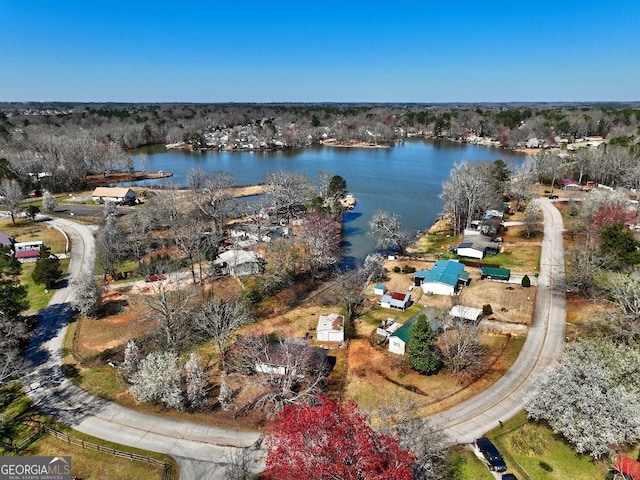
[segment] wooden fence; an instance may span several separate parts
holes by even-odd
[[[163,480],[171,480],[172,474],[172,466],[159,460],[143,455],[118,450],[108,447],[99,445],[72,437],[42,424],[36,431],[18,445],[10,445],[3,442],[7,448],[16,453],[20,452],[26,448],[44,433],[47,433],[61,440],[73,445],[79,446],[84,449],[88,449],[117,457],[161,467],[163,468]]]

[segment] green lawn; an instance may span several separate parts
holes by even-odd
[[[584,480],[603,480],[610,466],[606,461],[595,462],[587,455],[577,455],[573,447],[560,436],[555,435],[546,425],[526,420],[526,413],[522,412],[512,419],[504,423],[504,427],[499,427],[490,432],[488,436],[492,439],[504,457],[510,472],[514,472],[518,477],[526,478],[524,472],[532,480],[558,480],[570,478]]]
[[[46,307],[56,290],[47,290],[44,284],[38,285],[33,282],[31,275],[35,267],[35,262],[30,262],[22,264],[22,273],[20,277],[20,283],[28,287],[27,298],[29,302],[29,309],[25,313],[35,313]],[[69,259],[64,259],[59,262],[64,273],[67,269],[69,264]]]
[[[459,448],[455,453],[460,456],[458,465],[461,480],[493,480],[495,478],[484,463],[477,458],[475,454],[468,449]]]

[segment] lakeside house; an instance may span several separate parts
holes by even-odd
[[[464,270],[464,265],[456,260],[438,260],[430,270],[422,270],[415,272],[413,279],[415,286],[420,286],[425,294],[450,295],[454,295],[460,285],[468,285],[469,281],[469,273]]]
[[[484,258],[485,255],[490,254],[497,254],[499,250],[499,247],[496,243],[492,242],[490,238],[483,235],[477,235],[467,236],[465,235],[462,242],[456,247],[456,254],[461,257],[480,259]]]
[[[132,205],[135,203],[136,197],[135,192],[129,188],[123,187],[96,187],[92,194],[92,198],[94,202],[98,203],[113,202],[117,204],[123,204]]]

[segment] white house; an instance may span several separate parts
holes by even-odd
[[[379,302],[379,305],[384,308],[394,309],[398,309],[404,311],[411,303],[411,295],[406,293],[396,292],[391,293],[383,295]]]
[[[119,204],[127,204],[131,205],[135,202],[136,198],[135,192],[129,188],[119,187],[97,187],[92,194],[93,201],[97,203],[104,203],[110,201]]]
[[[469,237],[465,236],[462,243],[458,245],[456,252],[458,256],[470,258],[481,259],[488,253],[496,254],[498,248],[495,243],[492,243],[490,238],[483,235],[475,235]]]
[[[243,276],[256,274],[262,272],[262,259],[256,252],[252,251],[231,249],[221,253],[214,262],[214,264],[222,268],[227,268],[230,274],[238,276]]]
[[[344,340],[344,316],[332,313],[331,314],[321,315],[318,320],[317,328],[316,332],[318,341],[340,342]]]
[[[443,328],[443,323],[434,309],[428,308],[424,308],[422,311],[410,319],[396,330],[389,336],[389,352],[404,356],[406,352],[406,345],[410,338],[410,331],[412,326],[421,315],[425,316],[429,322],[433,331],[437,333],[441,332]]]
[[[463,284],[468,284],[469,278],[469,273],[464,270],[464,265],[456,260],[438,260],[430,270],[423,270],[415,272],[413,277],[415,286],[420,286],[425,294],[452,295],[456,292],[458,285]]]

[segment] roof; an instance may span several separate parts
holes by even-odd
[[[94,197],[106,197],[123,198],[127,195],[129,191],[134,192],[130,188],[122,187],[96,187],[92,195]]]
[[[485,267],[481,267],[481,276],[489,276],[499,278],[510,278],[510,270],[505,268]]]
[[[640,480],[640,462],[634,460],[628,457],[619,454],[614,465],[614,469],[615,469],[622,474],[630,476],[634,480]]]
[[[482,309],[461,305],[454,305],[449,312],[449,316],[456,318],[461,318],[467,320],[473,321],[477,321],[479,316],[482,314]]]
[[[416,321],[419,316],[424,315],[434,331],[438,330],[438,328],[442,325],[441,320],[438,319],[438,315],[435,309],[426,307],[417,314],[412,317],[394,332],[391,336],[398,337],[406,343],[410,337],[410,330],[413,325]]]
[[[260,257],[257,253],[253,251],[243,250],[232,250],[234,249],[222,252],[214,262],[214,264],[219,265],[226,263],[230,267],[234,267],[246,263],[256,263],[260,261]]]
[[[422,277],[424,283],[441,283],[456,287],[460,276],[464,269],[464,265],[461,263],[454,260],[438,260],[430,271],[420,271],[426,275],[418,275],[416,271],[416,276]]]
[[[332,314],[321,315],[318,320],[317,331],[325,331],[329,330],[342,331],[344,327],[344,317],[334,313],[330,313]]]
[[[407,303],[411,300],[411,295],[407,293],[394,292],[392,293],[383,295],[380,300],[380,303],[387,303],[397,308],[405,308]]]
[[[15,253],[15,259],[35,258],[39,257],[40,253],[40,251],[35,249],[31,250],[27,250],[19,251]]]
[[[0,244],[5,245],[12,245],[12,241],[10,236],[3,232],[0,232]]]

